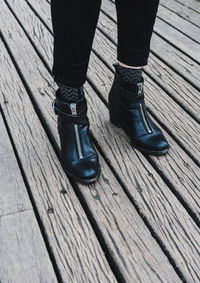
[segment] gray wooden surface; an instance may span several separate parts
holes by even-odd
[[[57,282],[56,276],[54,271],[41,233],[23,180],[5,127],[2,116],[0,115],[0,181],[0,191],[1,193],[0,208],[0,283],[15,282]]]
[[[0,12],[0,24],[4,42],[0,42],[0,62],[6,71],[0,78],[0,89],[3,94],[0,101],[5,118],[11,131],[16,150],[44,230],[46,239],[51,249],[59,279],[65,282],[175,282],[183,281],[192,282],[200,282],[199,264],[200,260],[200,209],[199,202],[200,196],[199,187],[200,183],[199,156],[200,149],[199,134],[199,61],[195,56],[199,53],[198,13],[180,1],[173,0],[161,1],[152,40],[149,64],[144,69],[146,102],[153,119],[163,130],[172,148],[169,153],[161,157],[146,157],[131,147],[124,133],[110,124],[107,106],[107,95],[112,83],[114,72],[111,64],[116,61],[116,14],[114,3],[109,0],[103,0],[88,71],[88,81],[84,86],[88,104],[92,135],[97,142],[102,170],[102,174],[98,182],[89,186],[71,183],[64,174],[54,150],[59,147],[55,116],[51,107],[56,87],[51,76],[46,68],[51,69],[53,57],[52,53],[53,43],[49,1],[29,0],[2,0]],[[4,210],[14,207],[11,199],[16,195],[21,197],[21,191],[15,192],[10,179],[10,196],[5,194]],[[195,0],[190,1],[198,12]],[[29,218],[24,213],[24,224]],[[16,219],[16,223],[23,221],[22,217]],[[27,239],[31,239],[28,230],[26,234]],[[172,12],[170,5],[177,7]],[[14,220],[8,219],[6,226]],[[7,47],[12,57],[6,52]],[[10,197],[12,203],[7,203]],[[12,274],[12,268],[7,270]],[[18,65],[16,70],[13,63]],[[22,197],[22,204],[26,202]],[[31,243],[27,240],[27,247]],[[183,17],[179,15],[182,10]]]

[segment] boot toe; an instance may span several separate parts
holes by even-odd
[[[63,168],[67,174],[68,175],[72,177],[74,179],[80,182],[84,183],[88,183],[93,182],[97,180],[100,174],[100,165],[96,157],[93,158],[87,159],[88,158],[79,159],[79,162],[75,162],[72,164],[71,164],[70,168]]]
[[[96,159],[83,159],[83,162],[80,162],[76,169],[78,173],[79,179],[80,179],[84,182],[85,181],[86,183],[89,182],[95,181],[98,177],[100,173],[100,166]]]
[[[166,139],[162,133],[161,131],[160,133],[154,134],[149,134],[145,136],[139,138],[133,141],[133,144],[136,148],[145,153],[150,154],[160,155],[166,153],[170,148],[170,147]]]

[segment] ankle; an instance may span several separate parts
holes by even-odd
[[[140,69],[144,67],[145,66],[133,66],[127,65],[119,61],[118,60],[118,64],[123,67],[134,69]]]
[[[79,87],[72,87],[64,85],[60,83],[58,83],[59,89],[58,95],[57,97],[61,100],[65,102],[72,103],[72,102],[76,102],[82,98],[83,98],[84,94],[83,85]]]
[[[120,76],[123,81],[128,82],[133,84],[137,84],[137,83],[141,82],[142,78],[143,78],[142,76],[143,68],[131,68],[123,66],[118,63],[117,65],[117,69]]]

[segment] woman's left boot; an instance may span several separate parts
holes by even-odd
[[[100,166],[99,162],[98,155],[92,143],[90,135],[89,127],[89,123],[87,115],[87,102],[85,98],[84,93],[74,102],[68,102],[61,100],[60,89],[56,90],[56,99],[54,100],[52,105],[54,110],[57,115],[58,131],[60,138],[61,151],[60,152],[60,158],[61,164],[63,168],[67,175],[78,181],[82,183],[89,183],[93,182],[97,180],[100,174]]]
[[[121,75],[119,71],[119,64],[117,63],[112,64],[115,68],[115,75],[113,83],[111,89],[109,93],[109,108],[110,120],[115,126],[123,128],[129,137],[131,143],[135,148],[144,153],[149,154],[156,155],[160,155],[165,153],[171,148],[162,132],[151,119],[147,111],[144,98],[144,92],[143,88],[144,80],[141,75],[141,80],[137,83],[132,83],[124,80]],[[129,73],[126,74],[129,76]]]

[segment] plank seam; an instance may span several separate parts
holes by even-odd
[[[197,64],[200,65],[200,62],[199,62],[196,60],[190,55],[177,46],[173,43],[171,42],[160,34],[159,32],[154,31],[154,33],[165,41],[176,49],[181,53],[183,54],[192,60]]]
[[[49,27],[41,17],[30,3],[26,0],[25,1],[30,8],[34,13],[40,20],[51,34],[53,34],[50,28]],[[46,1],[50,6],[50,2],[46,0]]]
[[[0,214],[0,219],[4,217],[10,216],[23,213],[23,212],[32,211],[33,211],[33,208],[28,208],[30,209],[25,209],[13,212],[1,215]],[[0,105],[0,112],[2,115],[2,108]],[[14,149],[13,150],[14,152]]]
[[[195,43],[199,44],[199,42],[182,31],[176,27],[165,20],[161,17],[159,16],[157,16],[160,20],[164,22],[179,32],[184,35],[188,38],[195,42]],[[199,64],[200,64],[198,61],[196,62]]]
[[[126,283],[126,281],[117,264],[114,259],[112,255],[109,251],[109,249],[106,243],[99,227],[88,206],[82,193],[77,184],[74,180],[71,179],[70,181],[74,189],[74,191],[79,201],[87,216],[88,220],[90,223],[99,242],[111,269],[116,278],[116,280],[120,283]],[[101,154],[100,150],[99,153]]]
[[[196,24],[190,21],[188,18],[184,17],[180,14],[172,10],[167,6],[166,6],[162,3],[160,3],[161,6],[165,8],[171,12],[175,14],[181,18],[187,21],[193,25],[199,28],[200,26],[199,26]]]
[[[191,7],[187,6],[181,2],[177,0],[174,0],[179,3],[183,6],[185,6],[189,9],[196,12],[196,13],[200,14],[200,12],[198,11],[197,11]]]
[[[171,191],[177,198],[182,205],[199,228],[200,228],[200,222],[196,215],[195,214],[190,208],[187,204],[185,200],[184,200],[176,189],[175,189],[170,181],[161,170],[157,167],[155,163],[149,156],[145,156],[146,158],[152,166],[159,174],[165,183],[169,188]]]
[[[200,124],[200,120],[193,114],[183,105],[179,102],[177,98],[172,95],[169,90],[168,90],[155,78],[148,72],[145,70],[143,70],[146,75],[160,87],[163,91],[177,103],[187,114],[199,124]]]

